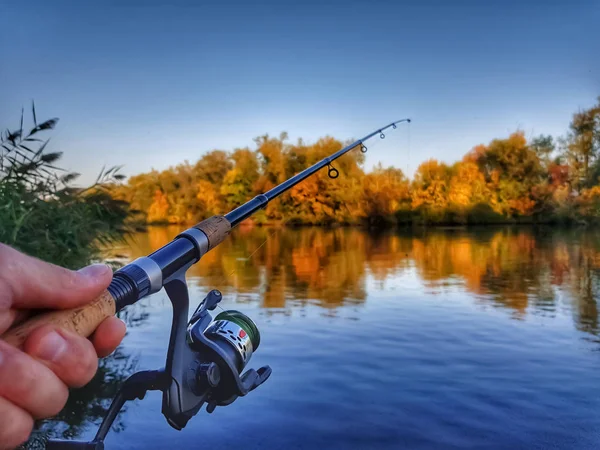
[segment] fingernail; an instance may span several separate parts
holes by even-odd
[[[59,359],[64,354],[67,349],[67,342],[60,334],[55,331],[52,331],[42,338],[36,353],[36,356],[46,361],[53,362]]]
[[[97,279],[106,277],[107,273],[111,270],[110,267],[104,264],[95,264],[88,266],[78,270],[78,273],[90,279],[96,280]]]

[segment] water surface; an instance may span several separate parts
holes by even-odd
[[[253,357],[251,366],[270,364],[274,371],[270,380],[258,390],[209,416],[202,410],[181,433],[170,428],[160,413],[161,394],[149,393],[145,400],[129,403],[106,442],[108,448],[286,448],[596,448],[600,443],[600,352],[597,302],[600,264],[600,235],[596,232],[517,229],[443,230],[415,233],[371,233],[356,229],[289,229],[241,228],[188,272],[193,305],[215,287],[224,293],[223,307],[239,309],[257,321],[262,337],[260,349]],[[92,437],[102,412],[121,381],[135,370],[163,367],[171,320],[170,303],[162,291],[130,308],[124,315],[131,327],[116,356],[103,360],[101,372],[90,387],[77,392],[58,422],[45,423],[42,428],[54,435]],[[114,252],[125,262],[146,254],[168,242],[178,232],[177,228],[151,228]]]

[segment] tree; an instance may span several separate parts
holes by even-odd
[[[286,180],[286,166],[285,162],[286,156],[285,154],[286,148],[285,140],[287,140],[287,133],[282,132],[279,138],[272,138],[267,134],[256,138],[255,142],[257,145],[257,152],[260,157],[260,170],[261,174],[259,183],[262,190],[268,190]]]
[[[547,168],[551,163],[551,157],[554,152],[556,147],[554,141],[553,137],[550,135],[540,135],[533,138],[530,143],[530,148],[535,152],[545,168]]]
[[[497,212],[511,217],[515,215],[525,215],[531,213],[536,204],[531,195],[531,191],[534,186],[542,181],[544,173],[540,160],[536,152],[528,144],[522,131],[511,134],[508,139],[495,139],[487,146],[477,148],[474,158],[485,176],[489,188],[496,193],[496,198],[492,202],[492,206]]]
[[[229,153],[221,150],[214,150],[204,154],[195,165],[193,171],[194,177],[196,181],[203,180],[207,181],[212,184],[220,187],[226,174],[233,166]]]
[[[434,159],[430,159],[419,166],[415,174],[412,186],[412,207],[421,217],[425,222],[441,222],[445,219],[445,215],[448,204],[449,183],[451,174],[450,168],[446,164],[441,163]]]
[[[563,152],[572,170],[572,181],[574,186],[578,189],[592,184],[598,181],[596,177],[600,172],[598,165],[598,155],[600,151],[600,98],[599,96],[597,104],[588,109],[580,111],[574,114],[569,128],[569,132],[563,142]]]
[[[362,204],[363,214],[368,218],[390,218],[403,207],[407,208],[410,207],[410,199],[409,182],[401,170],[392,167],[384,168],[379,164],[372,172],[364,176],[363,181],[363,195]]]
[[[148,209],[147,220],[150,223],[164,223],[168,222],[170,206],[166,194],[161,191],[162,190],[156,189],[154,196],[153,201]]]
[[[253,188],[259,176],[258,167],[259,167],[258,160],[255,153],[246,148],[242,149],[236,149],[232,155],[234,166],[226,174],[223,180],[220,191],[223,196],[228,207],[233,208],[239,206],[249,199],[253,193]]]
[[[455,208],[464,213],[470,208],[479,203],[489,203],[492,199],[492,194],[487,185],[484,174],[480,171],[478,165],[470,161],[456,163],[454,170],[455,174],[451,177],[448,196],[449,203]]]

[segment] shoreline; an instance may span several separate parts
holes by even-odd
[[[352,228],[368,230],[379,230],[383,231],[396,230],[421,230],[425,229],[448,230],[473,229],[504,227],[548,227],[566,229],[588,229],[597,227],[598,223],[585,223],[546,221],[548,222],[518,221],[512,221],[488,223],[469,223],[465,224],[453,223],[426,224],[422,223],[408,223],[398,224],[388,223],[379,225],[375,225],[362,223],[341,223],[321,224],[299,223],[287,223],[284,221],[269,221],[260,223],[256,223],[251,221],[246,221],[239,224],[236,228],[309,228],[333,229],[338,228]],[[185,228],[195,225],[195,223],[169,223],[156,222],[150,223],[137,224],[140,228],[153,227],[161,228],[164,227],[174,227]]]

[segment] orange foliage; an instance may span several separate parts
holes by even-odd
[[[436,220],[443,216],[448,205],[449,175],[449,169],[446,165],[435,160],[431,159],[421,164],[416,171],[415,177],[412,188],[411,203],[412,208],[416,210],[421,209],[426,216],[430,219]]]
[[[580,195],[577,201],[579,208],[580,213],[584,216],[589,216],[596,217],[600,212],[600,186],[594,186],[591,188],[582,190]]]
[[[410,192],[408,180],[404,176],[401,170],[392,168],[383,169],[380,164],[372,173],[366,175],[363,180],[363,210],[367,217],[388,216],[392,215],[410,201]]]
[[[541,136],[528,143],[523,132],[516,132],[504,139],[494,139],[487,145],[478,145],[451,167],[432,158],[420,164],[411,183],[398,168],[378,166],[368,174],[362,170],[364,155],[355,149],[333,163],[340,175],[338,179],[330,180],[325,169],[296,186],[254,217],[258,223],[287,221],[309,224],[400,222],[449,223],[487,223],[514,220],[555,220],[587,218],[600,221],[600,202],[592,184],[575,183],[572,179],[577,169],[550,158],[555,146],[550,136]],[[237,207],[254,196],[266,191],[341,148],[342,142],[330,137],[322,138],[310,146],[300,141],[295,145],[288,143],[286,134],[282,133],[278,139],[265,135],[256,139],[256,150],[238,149],[230,153],[216,150],[205,154],[195,165],[182,164],[164,171],[138,175],[130,178],[127,185],[114,187],[113,193],[116,198],[130,202],[132,209],[145,213],[148,222],[189,223]],[[595,170],[600,174],[600,162]]]
[[[168,202],[167,197],[161,190],[156,190],[154,196],[153,202],[150,206],[148,212],[148,221],[153,222],[167,222],[168,220],[169,203]]]
[[[450,181],[449,198],[449,202],[461,208],[465,208],[480,203],[491,202],[491,193],[487,185],[483,174],[474,162],[457,163],[456,173]]]

